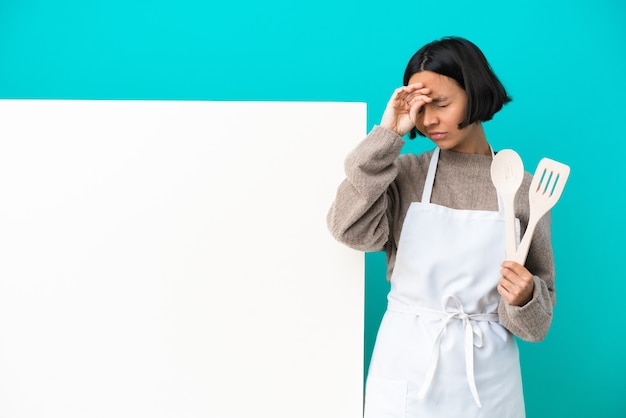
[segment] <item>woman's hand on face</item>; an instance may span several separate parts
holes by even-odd
[[[497,289],[501,296],[508,304],[516,306],[523,306],[531,300],[533,295],[534,285],[533,275],[523,266],[516,262],[512,261],[506,261],[502,263],[501,276]]]
[[[402,136],[409,132],[415,126],[419,110],[424,104],[432,102],[432,98],[428,96],[430,90],[420,83],[410,85],[401,87],[395,90],[388,102],[381,121],[380,126],[393,131]]]

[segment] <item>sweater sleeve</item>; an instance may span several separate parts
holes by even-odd
[[[525,266],[534,276],[534,289],[532,299],[525,305],[520,307],[507,304],[504,300],[501,300],[498,309],[500,321],[507,329],[522,339],[531,342],[537,342],[543,340],[547,334],[551,324],[553,315],[553,308],[556,302],[554,281],[555,273],[553,252],[551,244],[551,233],[550,229],[551,219],[549,212],[540,220],[535,231]]]
[[[362,251],[380,251],[388,240],[390,228],[387,213],[389,199],[387,193],[389,186],[396,178],[398,171],[396,161],[404,142],[403,138],[395,133],[377,125],[370,133],[347,157],[345,161],[345,169],[346,177],[339,186],[333,203],[327,216],[327,222],[330,232],[336,239],[352,248]]]

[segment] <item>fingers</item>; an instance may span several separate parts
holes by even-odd
[[[431,103],[433,99],[429,96],[425,94],[414,94],[416,95],[411,95],[406,99],[406,103],[407,103],[409,107],[413,107],[415,104],[419,104],[420,108],[424,103]]]
[[[421,83],[416,83],[411,85],[397,88],[392,95],[383,114],[380,125],[397,133],[402,136],[408,132],[415,126],[419,109],[426,103],[432,102],[430,95],[431,91]]]
[[[501,276],[497,289],[500,294],[507,303],[518,306],[523,306],[531,300],[534,288],[534,281],[533,276],[524,266],[512,261],[505,261],[502,265]]]
[[[428,96],[424,95],[415,96],[408,100],[407,105],[409,106],[408,113],[408,117],[412,124],[412,125],[417,126],[418,122],[418,116],[422,108],[428,103],[432,102],[432,98]]]
[[[509,269],[513,271],[517,274],[522,274],[526,273],[528,275],[532,276],[532,274],[522,265],[514,261],[508,260],[503,262],[501,266],[502,266],[503,269]]]
[[[533,275],[524,267],[517,263],[511,261],[507,261],[502,264],[501,276],[502,275],[500,282],[504,286],[512,290],[520,288],[525,288],[529,286],[533,283]]]
[[[423,83],[417,83],[410,85],[401,87],[395,90],[392,96],[391,100],[399,102],[404,104],[408,110],[418,101],[427,102],[433,101],[428,95],[432,92],[428,88],[423,85]]]
[[[430,89],[424,87],[419,83],[414,85],[408,86],[398,89],[395,99],[392,99],[393,107],[398,111],[402,113],[408,114],[410,120],[414,123],[417,121],[417,116],[421,108],[427,103],[431,103],[433,99],[429,96],[430,92]]]

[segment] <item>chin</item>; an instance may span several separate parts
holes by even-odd
[[[455,150],[452,148],[455,148],[457,144],[451,143],[449,142],[451,141],[441,140],[430,140],[438,147],[442,150]]]

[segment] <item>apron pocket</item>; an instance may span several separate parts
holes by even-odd
[[[373,376],[369,376],[367,381],[365,397],[364,418],[405,418],[406,414],[407,382],[392,380]]]

